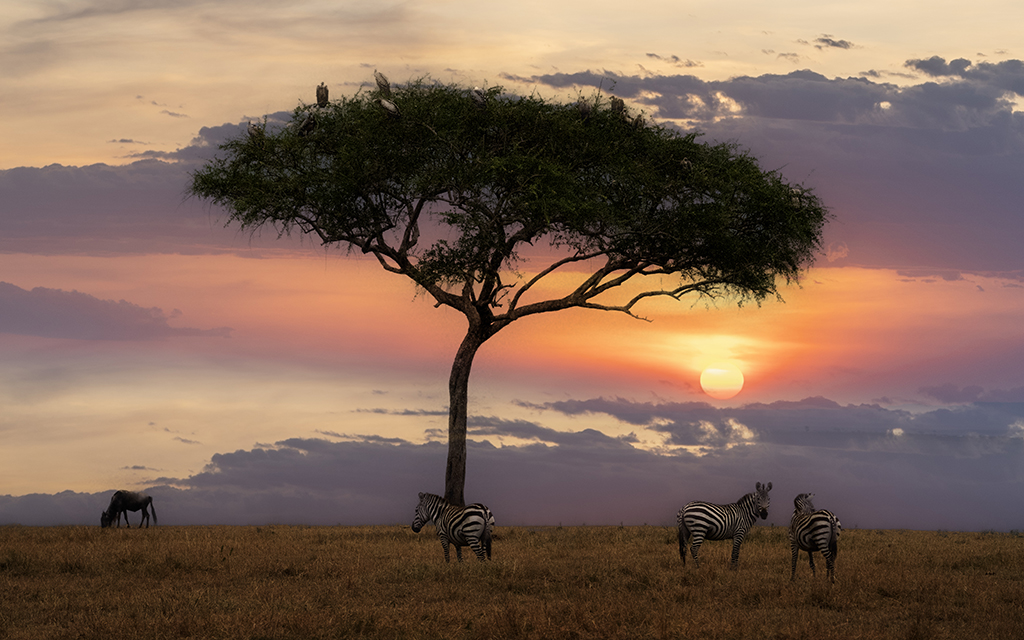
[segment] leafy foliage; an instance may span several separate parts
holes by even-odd
[[[322,242],[374,254],[387,270],[407,275],[442,303],[469,313],[471,307],[493,319],[492,333],[517,317],[576,306],[632,312],[634,304],[649,295],[732,294],[757,300],[777,293],[776,279],[791,282],[812,259],[828,212],[810,191],[792,188],[775,172],[762,171],[754,159],[733,144],[703,145],[696,136],[649,124],[599,95],[569,105],[533,97],[508,97],[495,87],[480,96],[459,87],[419,80],[387,93],[398,114],[389,111],[379,90],[343,98],[324,107],[298,107],[292,125],[275,134],[262,129],[224,145],[227,154],[193,175],[192,193],[227,207],[231,220],[249,228],[273,224],[281,233],[300,232],[318,236]],[[522,246],[548,243],[565,251],[540,277],[574,262],[597,264],[593,277],[560,299],[525,305],[522,295],[539,281],[523,279],[515,270]],[[599,305],[594,298],[638,275],[677,275],[677,286],[658,288],[612,306]],[[438,238],[421,245],[421,231],[432,225],[445,228]]]

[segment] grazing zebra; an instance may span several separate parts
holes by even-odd
[[[130,528],[127,513],[142,510],[142,518],[139,524],[140,529],[145,520],[147,529],[149,525],[149,511],[152,511],[152,519],[155,524],[157,520],[152,498],[146,494],[119,490],[114,493],[107,510],[101,513],[101,528],[109,527],[116,519],[116,526],[119,527],[121,515],[123,512],[127,527]]]
[[[794,501],[795,509],[792,518],[789,533],[792,552],[792,567],[791,580],[795,579],[797,561],[800,550],[807,551],[812,575],[816,575],[813,554],[814,550],[820,552],[826,561],[828,579],[835,584],[835,558],[838,552],[837,542],[841,531],[841,524],[834,514],[827,510],[815,510],[811,500],[814,494],[799,494]]]
[[[733,539],[731,568],[736,568],[738,562],[740,547],[746,534],[759,516],[763,519],[767,518],[770,501],[769,492],[772,487],[771,481],[765,485],[757,482],[756,491],[745,495],[733,504],[721,505],[700,501],[690,502],[677,513],[679,552],[685,565],[687,543],[692,540],[691,552],[695,563],[699,568],[698,551],[703,541]]]
[[[419,493],[419,499],[411,529],[418,533],[427,522],[433,522],[444,551],[445,562],[449,562],[449,544],[454,545],[458,560],[462,562],[461,546],[470,546],[481,561],[491,558],[492,531],[495,525],[493,514],[484,504],[476,503],[463,507],[454,506],[439,496],[427,493]]]

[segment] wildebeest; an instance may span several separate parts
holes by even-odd
[[[127,527],[130,528],[127,513],[142,510],[142,518],[139,524],[140,529],[145,521],[147,529],[149,525],[149,514],[151,510],[153,522],[157,523],[157,518],[152,497],[142,493],[119,490],[114,493],[107,510],[101,513],[101,527],[106,528],[116,521],[119,528],[121,515],[123,513]]]

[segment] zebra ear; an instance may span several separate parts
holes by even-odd
[[[772,484],[773,483],[769,482],[766,487],[766,491],[770,491],[772,488]]]
[[[425,494],[422,492],[421,491],[418,495],[419,499],[421,500],[423,499]]]

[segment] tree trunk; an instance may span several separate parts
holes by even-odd
[[[471,322],[470,327],[459,348],[453,363],[449,383],[450,404],[449,409],[449,432],[448,455],[445,479],[445,499],[452,505],[465,506],[464,492],[466,473],[467,448],[468,386],[472,363],[479,348],[489,336],[475,323]]]

